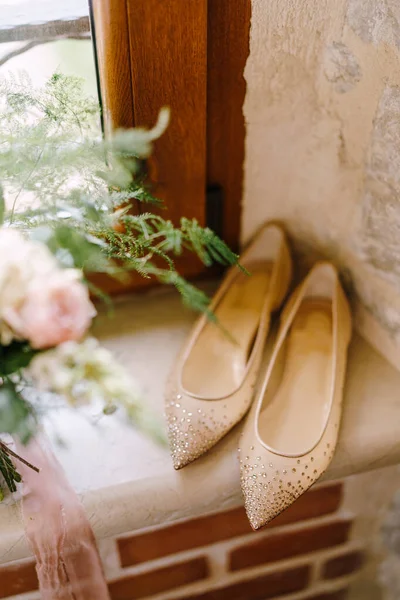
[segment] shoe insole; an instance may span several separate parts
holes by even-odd
[[[182,385],[190,393],[210,399],[224,397],[234,392],[242,382],[255,338],[257,333],[263,308],[269,288],[271,269],[271,263],[259,262],[246,266],[252,275],[239,272],[214,311],[217,318],[217,323],[208,322],[203,328],[195,341],[192,349],[183,367],[182,374]]]
[[[301,304],[288,333],[285,346],[281,351],[281,379],[270,402],[265,398],[265,405],[261,410],[258,429],[261,439],[272,449],[282,454],[302,454],[308,452],[317,442],[322,434],[330,408],[330,399],[332,379],[333,357],[332,306],[331,300],[321,299],[307,299]]]

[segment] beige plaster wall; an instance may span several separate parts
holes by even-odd
[[[400,581],[400,573],[396,576],[397,564],[400,564],[400,558],[394,566],[386,562],[390,556],[390,552],[384,542],[383,528],[388,519],[389,512],[394,498],[400,487],[400,466],[394,466],[353,476],[346,478],[345,489],[344,508],[357,516],[352,534],[354,541],[366,550],[366,561],[362,571],[353,584],[351,593],[348,600],[393,600],[391,592],[391,578],[395,577],[396,581]],[[383,577],[382,569],[391,568]],[[400,523],[400,515],[395,518],[396,524]],[[393,533],[398,536],[398,526]]]
[[[400,367],[400,265],[400,0],[252,0],[252,15],[250,53],[245,73],[248,89],[244,109],[247,128],[243,222],[243,240],[247,239],[257,226],[266,219],[278,219],[286,223],[298,253],[303,256],[328,257],[340,266],[354,301],[358,326],[364,335]]]

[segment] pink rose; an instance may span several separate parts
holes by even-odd
[[[40,349],[52,347],[67,341],[79,341],[87,331],[96,312],[94,307],[89,298],[88,290],[79,279],[79,272],[72,269],[54,271],[46,277],[34,277],[29,286],[23,303],[18,307],[11,308],[4,313],[5,322],[21,337],[29,341],[33,348]]]

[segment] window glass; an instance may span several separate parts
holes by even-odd
[[[97,95],[96,74],[92,42],[90,38],[89,9],[87,0],[0,0],[0,75],[23,70],[28,71],[33,83],[38,86],[45,81],[56,71],[81,77],[85,79],[85,91]]]
[[[41,87],[56,73],[78,77],[83,80],[83,93],[98,100],[96,69],[90,29],[88,0],[0,0],[0,81],[20,81],[21,76],[24,84],[29,81],[35,87]],[[23,179],[24,174],[21,170],[22,185],[17,179],[11,183],[4,169],[1,178],[7,205],[17,211],[21,206],[36,205],[35,190],[40,185],[51,184],[52,173],[45,171],[41,182],[34,184],[29,189],[29,182]],[[33,163],[33,171],[27,170],[31,178],[42,176],[40,171],[42,156],[40,149],[34,147],[35,142],[21,137],[24,150],[22,154],[26,164]],[[29,109],[22,116],[25,125],[35,118],[34,110]],[[93,118],[93,136],[101,134],[100,119]],[[7,131],[3,129],[6,133],[0,140],[2,150],[7,149]],[[77,184],[77,175],[71,175],[71,186]],[[11,128],[11,134],[15,135],[15,127]],[[35,152],[38,154],[36,163]]]

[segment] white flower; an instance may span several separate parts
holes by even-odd
[[[46,277],[39,276],[33,279],[28,286],[26,296],[18,308],[4,309],[4,318],[14,331],[23,338],[28,340],[33,348],[38,349],[49,348],[70,340],[81,340],[86,333],[96,312],[89,298],[88,288],[80,280],[81,276],[78,270],[72,269],[58,270],[49,273]]]
[[[57,262],[46,246],[41,243],[28,240],[20,233],[14,230],[0,227],[0,316],[5,307],[16,306],[25,296],[27,287],[32,279],[38,275],[45,276],[57,268]]]
[[[125,371],[114,359],[111,353],[99,346],[98,341],[93,338],[88,338],[81,343],[71,342],[66,342],[51,350],[38,354],[31,362],[27,371],[30,376],[40,390],[53,392],[63,395],[73,404],[85,403],[101,398],[106,406],[129,403],[135,396],[133,383],[127,375]]]
[[[53,256],[44,244],[26,239],[18,232],[0,227],[0,343],[7,345],[15,338],[28,340],[33,348],[40,349],[52,347],[68,340],[80,340],[86,332],[96,311],[89,299],[88,288],[81,282],[82,276],[81,271],[74,269],[61,269]]]
[[[161,443],[165,443],[165,437],[163,429],[159,421],[143,402],[134,383],[123,368],[115,360],[109,351],[99,346],[98,341],[93,338],[88,338],[79,344],[75,342],[66,342],[55,348],[41,353],[34,357],[26,371],[26,375],[32,379],[35,386],[44,391],[63,395],[73,405],[84,404],[94,401],[102,401],[104,413],[111,414],[119,406],[123,407],[127,415],[136,425],[140,429]]]
[[[8,324],[0,319],[0,344],[4,346],[7,346],[11,344],[14,339],[19,339],[15,332],[10,328]]]
[[[5,345],[10,343],[14,337],[18,337],[4,320],[5,311],[19,307],[26,296],[29,284],[35,276],[40,275],[45,277],[52,271],[57,268],[57,262],[46,246],[40,243],[27,240],[22,234],[14,230],[2,227],[0,231],[0,343]]]

